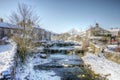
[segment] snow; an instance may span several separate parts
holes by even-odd
[[[104,56],[99,57],[93,54],[89,53],[87,53],[86,56],[82,57],[83,61],[84,59],[85,64],[90,64],[93,71],[96,71],[94,72],[100,74],[104,76],[108,74],[110,74],[110,75],[106,77],[110,80],[120,80],[120,64],[118,64],[114,62],[110,61],[105,58],[104,57]]]
[[[59,47],[58,47],[55,46],[48,49],[52,50],[74,50],[74,47]]]
[[[16,74],[15,77],[16,79],[14,80],[28,80],[26,79],[31,80],[61,80],[59,76],[57,76],[55,72],[51,70],[46,70],[48,71],[44,70],[34,70],[33,66],[34,68],[34,64],[35,65],[43,64],[51,62],[51,60],[47,59],[43,59],[38,56],[34,56],[37,58],[30,57],[27,59],[29,60],[27,60],[25,65],[21,65],[19,64],[16,70]]]
[[[32,62],[31,63],[35,65],[48,63],[52,61],[49,59],[43,59],[38,56],[35,56],[38,58],[32,59]]]
[[[80,60],[80,59],[79,57],[75,55],[71,55],[57,54],[53,54],[48,57],[49,58],[44,59],[39,57],[39,55],[40,53],[36,54],[33,55],[35,56],[29,57],[28,57],[26,62],[25,63],[27,64],[23,65],[21,63],[21,65],[19,64],[16,69],[16,79],[14,80],[61,80],[61,76],[57,75],[57,74],[54,70],[50,69],[48,70],[44,70],[40,69],[40,70],[34,68],[34,66],[44,64],[50,64],[53,60],[54,59],[59,59],[58,63],[71,64],[69,63],[74,64],[80,64],[80,61],[75,61],[76,60]],[[71,61],[69,60],[75,60],[73,61],[75,62]],[[69,61],[70,63],[67,62]]]
[[[8,23],[2,22],[0,22],[0,27],[5,28],[10,28],[17,29],[15,28],[22,29],[22,27],[13,25]]]
[[[16,73],[17,71],[16,75],[16,79],[14,80],[25,80],[26,77],[28,80],[60,80],[60,77],[59,76],[55,76],[57,75],[52,71],[48,70],[50,71],[40,70],[42,71],[37,70],[33,70],[33,64],[30,63],[25,66],[20,67],[20,65],[18,69],[17,67],[17,69]],[[24,68],[24,70],[22,70],[20,69]]]
[[[15,52],[16,54],[16,48],[17,48],[15,43],[11,41],[10,40],[10,44],[4,45],[0,45],[0,73],[3,71],[8,70],[13,64],[13,60],[12,62]]]
[[[6,51],[10,51],[12,49],[12,45],[10,44],[6,44],[8,45],[0,45],[0,54],[4,54]]]
[[[109,47],[114,48],[118,46],[116,45],[108,45],[108,49]]]
[[[37,74],[34,78],[34,76],[30,76],[31,78],[29,79],[34,80],[60,80],[60,77],[54,75],[57,75],[52,71],[47,71],[43,70],[41,71],[35,71],[36,75]],[[33,75],[33,72],[32,73]],[[52,78],[52,76],[53,76],[53,77]]]
[[[120,52],[115,52],[115,48],[118,47],[120,47],[120,46],[116,45],[108,45],[106,49],[105,48],[105,52],[107,52],[115,54],[120,54]]]
[[[70,55],[60,54],[54,54],[49,56],[52,58],[59,58],[64,60],[65,59],[81,59],[79,57],[73,54],[74,55]]]

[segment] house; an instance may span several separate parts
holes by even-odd
[[[18,32],[17,34],[18,30],[21,34],[21,30],[22,31],[24,27],[14,25],[4,22],[3,23],[3,19],[0,19],[0,39],[1,39],[6,36],[9,37],[13,36],[14,35],[18,35]],[[34,39],[38,41],[41,40],[51,40],[51,32],[46,30],[42,28],[37,26],[37,27],[26,28],[27,31],[25,32],[31,32],[29,37],[29,35],[26,36],[32,39]],[[31,36],[32,35],[34,36]]]
[[[109,29],[109,30],[112,35],[112,36],[116,36],[120,35],[120,28],[113,28]]]
[[[110,34],[110,32],[100,27],[98,23],[96,23],[95,26],[92,27],[91,25],[91,28],[87,30],[86,34],[88,37],[93,36],[97,36],[106,35]]]
[[[34,36],[33,36],[35,40],[36,38],[36,41],[43,40],[51,40],[51,32],[44,29],[40,27],[34,27],[33,32]]]
[[[9,37],[10,37],[15,34],[17,33],[15,32],[22,29],[22,27],[14,25],[4,22],[3,23],[3,19],[0,19],[0,39],[1,39],[6,36]]]
[[[51,32],[49,31],[45,31],[45,39],[47,40],[51,40]]]

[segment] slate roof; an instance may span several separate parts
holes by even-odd
[[[23,29],[23,27],[14,25],[8,23],[2,22],[0,22],[0,28],[4,28],[15,29]]]

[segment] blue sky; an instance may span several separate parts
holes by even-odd
[[[100,26],[106,29],[113,27],[120,27],[120,0],[0,0],[0,17],[5,18],[3,19],[7,20],[7,18],[10,14],[12,11],[16,11],[16,10],[18,3],[25,3],[34,7],[36,11],[36,12],[40,17],[41,20],[39,24],[44,28],[51,31],[59,33],[67,31],[73,28],[78,28],[76,29],[84,30],[88,28],[89,28],[90,25],[94,25],[97,21],[100,25]]]

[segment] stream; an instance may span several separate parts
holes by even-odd
[[[80,57],[79,57],[75,54],[73,48],[72,51],[73,49],[73,54],[66,54],[65,52],[69,51],[70,49],[71,51],[71,47],[67,46],[67,48],[63,46],[61,47],[56,46],[56,48],[54,45],[55,51],[51,52],[52,51],[48,52],[45,48],[44,52],[40,52],[36,53],[31,57],[27,59],[26,65],[23,66],[19,65],[16,71],[17,71],[16,73],[17,79],[15,80],[81,80],[80,76],[79,78],[78,76],[83,74],[82,68],[83,68],[84,63]],[[47,49],[54,49],[51,47],[49,48]],[[61,48],[63,49],[60,49]]]

